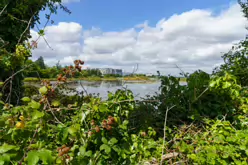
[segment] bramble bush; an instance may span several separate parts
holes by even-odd
[[[184,74],[187,84],[186,86],[180,84],[180,79],[172,76],[161,76],[161,85],[158,93],[153,96],[148,96],[141,100],[135,100],[132,91],[124,88],[108,94],[108,100],[103,100],[98,96],[85,96],[81,93],[77,93],[73,96],[67,96],[66,91],[72,91],[67,86],[69,78],[77,76],[80,72],[84,62],[76,59],[73,66],[62,68],[55,83],[46,80],[42,81],[42,87],[37,90],[35,86],[24,87],[18,77],[21,72],[30,67],[26,62],[33,48],[37,47],[37,43],[28,44],[24,41],[16,44],[18,40],[14,37],[10,48],[0,48],[1,57],[0,66],[11,72],[3,76],[0,85],[1,93],[0,110],[0,164],[6,165],[11,164],[19,165],[24,164],[32,165],[39,164],[69,164],[73,165],[118,164],[198,164],[238,164],[243,165],[248,164],[248,121],[247,114],[248,108],[247,71],[247,40],[240,42],[237,48],[233,48],[232,52],[224,55],[224,64],[210,75],[200,70],[190,74]],[[247,4],[240,2],[243,11],[247,16]],[[8,11],[15,7],[22,7],[17,4],[10,4]],[[45,0],[40,6],[49,5]],[[25,37],[30,36],[28,31]],[[18,94],[23,89],[24,93]],[[23,31],[15,31],[19,34]],[[16,24],[12,19],[11,23]]]

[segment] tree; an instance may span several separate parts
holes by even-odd
[[[18,95],[21,94],[20,88],[23,84],[22,82],[24,78],[22,74],[12,75],[25,67],[25,62],[31,55],[30,47],[37,45],[37,41],[32,42],[32,44],[27,44],[27,40],[31,37],[30,33],[30,29],[35,27],[35,25],[38,27],[40,17],[39,16],[39,12],[49,8],[51,14],[47,14],[46,17],[49,22],[52,13],[56,13],[59,7],[68,12],[71,12],[61,4],[61,0],[1,0],[0,3],[0,67],[0,79],[5,83],[3,91],[3,98],[10,103],[16,104],[16,100],[22,96]],[[42,28],[39,33],[40,37],[44,35],[44,31]]]
[[[62,67],[60,63],[60,61],[58,61],[56,65],[56,67],[59,71],[60,69],[61,71]]]
[[[246,37],[245,39],[240,41],[237,45],[232,47],[232,48],[229,52],[224,54],[222,57],[224,61],[224,65],[223,63],[220,67],[217,67],[213,72],[213,74],[222,75],[224,75],[226,71],[230,73],[236,77],[238,82],[243,86],[247,86],[248,84],[248,38]],[[238,0],[238,2],[240,5],[243,13],[246,18],[248,19],[248,0],[244,1]]]
[[[43,57],[41,55],[35,62],[40,68],[41,69],[46,69],[46,68]]]

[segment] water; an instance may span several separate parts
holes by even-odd
[[[122,81],[85,81],[79,80],[81,81],[75,81],[69,84],[68,86],[75,89],[79,92],[83,91],[87,91],[88,94],[99,94],[99,96],[103,98],[103,100],[107,99],[108,92],[114,92],[118,89],[122,89],[126,88],[132,91],[135,97],[135,99],[139,99],[148,95],[152,96],[153,95],[157,92],[159,93],[160,81],[151,82],[147,83],[143,82],[125,82],[125,83]],[[37,86],[41,86],[39,84],[29,83],[28,84]]]
[[[126,88],[132,91],[136,99],[138,99],[147,95],[152,95],[159,91],[160,82],[142,83],[143,82],[136,83],[138,82],[132,83],[124,83],[120,81],[103,81],[95,82],[81,81],[82,87],[79,82],[76,84],[74,84],[74,86],[76,89],[76,90],[80,92],[85,90],[88,92],[86,93],[91,93],[95,94],[99,93],[99,96],[106,100],[109,91],[110,92],[114,92],[118,89],[122,89]]]

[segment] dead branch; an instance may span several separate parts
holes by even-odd
[[[1,9],[0,16],[1,16],[4,11],[7,7],[9,3],[7,5],[6,4],[2,10]]]
[[[165,116],[164,127],[164,135],[163,139],[162,152],[161,160],[160,165],[164,164],[163,163],[163,159],[165,144],[165,142],[166,138],[165,140],[166,136],[166,126],[168,111],[175,107],[177,105],[174,105],[169,108],[167,108]]]
[[[23,36],[29,28],[32,20],[34,16],[36,13],[37,12],[35,12],[30,19],[26,28],[21,35],[18,41],[18,44],[17,45],[20,43]]]

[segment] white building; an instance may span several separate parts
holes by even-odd
[[[103,68],[99,69],[100,71],[103,75],[110,74],[117,74],[122,75],[122,69],[118,69],[106,68]]]

